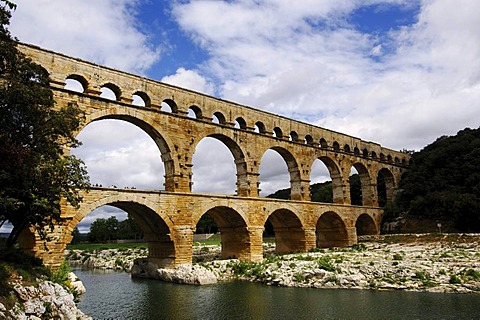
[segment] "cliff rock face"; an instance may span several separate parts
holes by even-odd
[[[71,319],[73,320],[78,319],[82,320],[91,319],[76,307],[73,295],[57,283],[49,281],[45,281],[40,283],[37,287],[33,286],[23,286],[17,283],[14,287],[14,291],[20,303],[16,303],[12,310],[8,310],[0,303],[0,319]]]

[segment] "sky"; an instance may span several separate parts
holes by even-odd
[[[451,135],[466,127],[479,128],[480,119],[480,0],[298,0],[161,1],[149,0],[15,0],[17,7],[11,20],[10,32],[21,41],[121,70],[144,76],[344,133],[394,149],[420,150],[440,136]],[[78,136],[84,145],[72,152],[85,161],[92,183],[149,189],[163,189],[163,164],[153,141],[139,129],[128,123],[106,120],[88,125]],[[193,160],[193,191],[229,194],[235,189],[235,171],[231,154],[219,141],[205,138],[197,148]],[[273,151],[269,151],[262,159],[260,173],[262,196],[290,186],[285,162]],[[92,219],[119,212],[109,207],[103,207],[81,221],[81,230],[85,231]],[[322,164],[315,162],[312,182],[326,181],[329,177]],[[212,154],[215,154],[215,170],[212,170]]]

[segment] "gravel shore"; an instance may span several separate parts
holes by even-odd
[[[236,260],[213,260],[219,257],[220,246],[194,246],[194,262],[215,274],[219,281],[229,281],[233,279],[240,279],[278,286],[295,287],[326,288],[375,289],[463,293],[480,293],[480,234],[457,234],[455,235],[426,235],[378,236],[364,239],[357,245],[345,248],[317,249],[311,252],[282,255],[274,255],[274,244],[264,244],[265,258],[261,263],[247,263]],[[93,268],[112,269],[129,271],[135,259],[147,256],[146,250],[130,249],[126,250],[104,250],[88,253],[74,250],[68,254],[71,265],[81,265]]]

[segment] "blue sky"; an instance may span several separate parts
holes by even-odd
[[[379,143],[393,149],[420,149],[442,135],[451,135],[466,127],[477,128],[480,124],[480,10],[480,0],[302,0],[293,2],[285,0],[192,1],[118,0],[15,0],[19,7],[13,14],[10,30],[19,40],[73,56],[289,117]],[[104,121],[86,127],[78,136],[85,144],[73,152],[86,162],[93,183],[161,189],[163,171],[155,145],[143,132],[126,123]],[[204,140],[197,148],[194,165],[194,186],[198,192],[232,193],[234,188],[233,158],[218,141]],[[262,187],[265,193],[289,186],[284,162],[273,153],[265,156],[261,163],[270,168],[260,172]],[[219,160],[217,176],[211,177],[211,149],[225,156]],[[320,164],[312,181],[321,181],[329,178]],[[138,159],[140,146],[144,157]],[[115,175],[120,171],[125,172],[122,176]],[[135,161],[143,165],[132,166]]]

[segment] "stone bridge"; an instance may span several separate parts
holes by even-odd
[[[357,240],[357,234],[378,234],[383,210],[379,206],[378,183],[382,183],[387,203],[392,200],[401,176],[407,169],[410,159],[407,154],[385,148],[378,144],[263,111],[73,58],[26,44],[19,44],[19,49],[49,71],[56,105],[61,107],[73,102],[81,108],[85,115],[80,130],[91,122],[106,119],[117,119],[129,122],[144,130],[158,146],[165,171],[165,191],[150,191],[91,188],[78,211],[64,204],[61,211],[65,221],[51,232],[51,238],[45,245],[35,234],[27,233],[22,237],[21,245],[33,251],[49,265],[58,265],[62,259],[63,251],[71,239],[71,231],[89,212],[102,205],[113,205],[131,214],[142,225],[149,247],[149,259],[161,266],[172,267],[182,263],[191,263],[193,232],[201,216],[207,213],[213,217],[222,232],[222,257],[235,257],[248,261],[262,260],[262,232],[267,218],[273,223],[278,253],[304,251],[317,247],[353,245]],[[233,155],[237,178],[235,195],[217,195],[192,193],[192,158],[198,143],[207,136],[223,142]],[[262,157],[267,150],[275,150],[284,160],[289,170],[292,199],[287,201],[259,198],[259,168]],[[329,171],[333,187],[333,204],[310,202],[310,174],[313,163],[318,159],[323,162]],[[362,203],[356,206],[351,206],[349,178],[352,167],[360,174]],[[65,87],[68,81],[76,82],[80,90],[72,90]],[[103,94],[105,90],[112,92],[115,98],[106,98]]]

